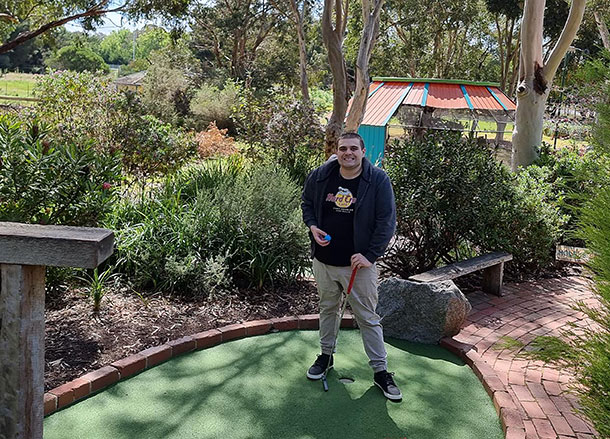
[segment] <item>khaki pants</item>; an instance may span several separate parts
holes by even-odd
[[[369,359],[369,364],[376,373],[387,369],[386,352],[383,339],[382,327],[379,316],[375,311],[378,299],[377,288],[378,275],[376,266],[374,263],[371,267],[358,270],[348,300],[361,332],[365,351]],[[340,316],[342,292],[347,290],[351,274],[351,267],[337,267],[325,264],[314,258],[313,269],[319,295],[320,325],[320,341],[322,353],[330,355],[336,335],[337,322]]]

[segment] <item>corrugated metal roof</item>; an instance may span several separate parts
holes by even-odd
[[[385,121],[394,106],[404,93],[409,84],[407,83],[386,83],[376,91],[370,98],[367,103],[365,114],[362,123],[366,125],[381,126],[385,124]]]
[[[467,109],[501,111],[515,111],[516,105],[493,83],[475,83],[471,81],[448,80],[430,79],[388,78],[377,78],[369,87],[369,98],[362,124],[366,125],[381,126],[385,125],[400,104],[449,109]]]

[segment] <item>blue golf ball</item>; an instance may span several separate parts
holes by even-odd
[[[327,234],[326,236],[325,234],[324,240],[329,241],[331,240],[331,236]]]

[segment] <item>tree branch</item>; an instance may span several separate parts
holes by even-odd
[[[33,31],[24,32],[20,34],[12,40],[0,45],[0,54],[5,53],[26,42],[54,28],[58,27],[71,21],[86,17],[94,17],[113,12],[124,11],[126,4],[114,9],[101,9],[109,0],[105,0],[85,12],[62,18],[48,23]]]
[[[583,18],[585,8],[586,0],[573,0],[566,23],[558,40],[549,57],[548,61],[544,67],[543,72],[546,80],[550,83],[554,77],[557,70],[566,52],[576,36],[578,30]]]

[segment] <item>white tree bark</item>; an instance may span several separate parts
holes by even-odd
[[[290,0],[291,11],[293,15],[293,19],[296,25],[299,48],[300,72],[300,85],[302,94],[303,102],[309,102],[310,98],[308,88],[308,80],[306,66],[307,68],[307,59],[305,39],[303,24],[304,17],[307,4],[307,0],[303,0],[303,10],[300,12],[296,0]]]
[[[567,21],[561,34],[545,65],[542,58],[543,20],[544,16],[545,0],[525,0],[523,20],[521,35],[520,74],[520,80],[517,90],[517,104],[515,128],[513,132],[511,168],[515,171],[520,167],[528,166],[535,161],[538,155],[538,149],[541,143],[545,106],[555,74],[564,56],[575,37],[583,17],[586,0],[573,0]]]
[[[369,92],[369,62],[379,29],[379,17],[384,0],[362,0],[363,24],[363,29],[356,64],[356,83],[350,111],[346,121],[345,128],[345,132],[357,132],[363,118]]]
[[[594,18],[598,27],[599,32],[605,49],[610,50],[610,34],[607,26],[601,15],[598,11],[594,11]]]

